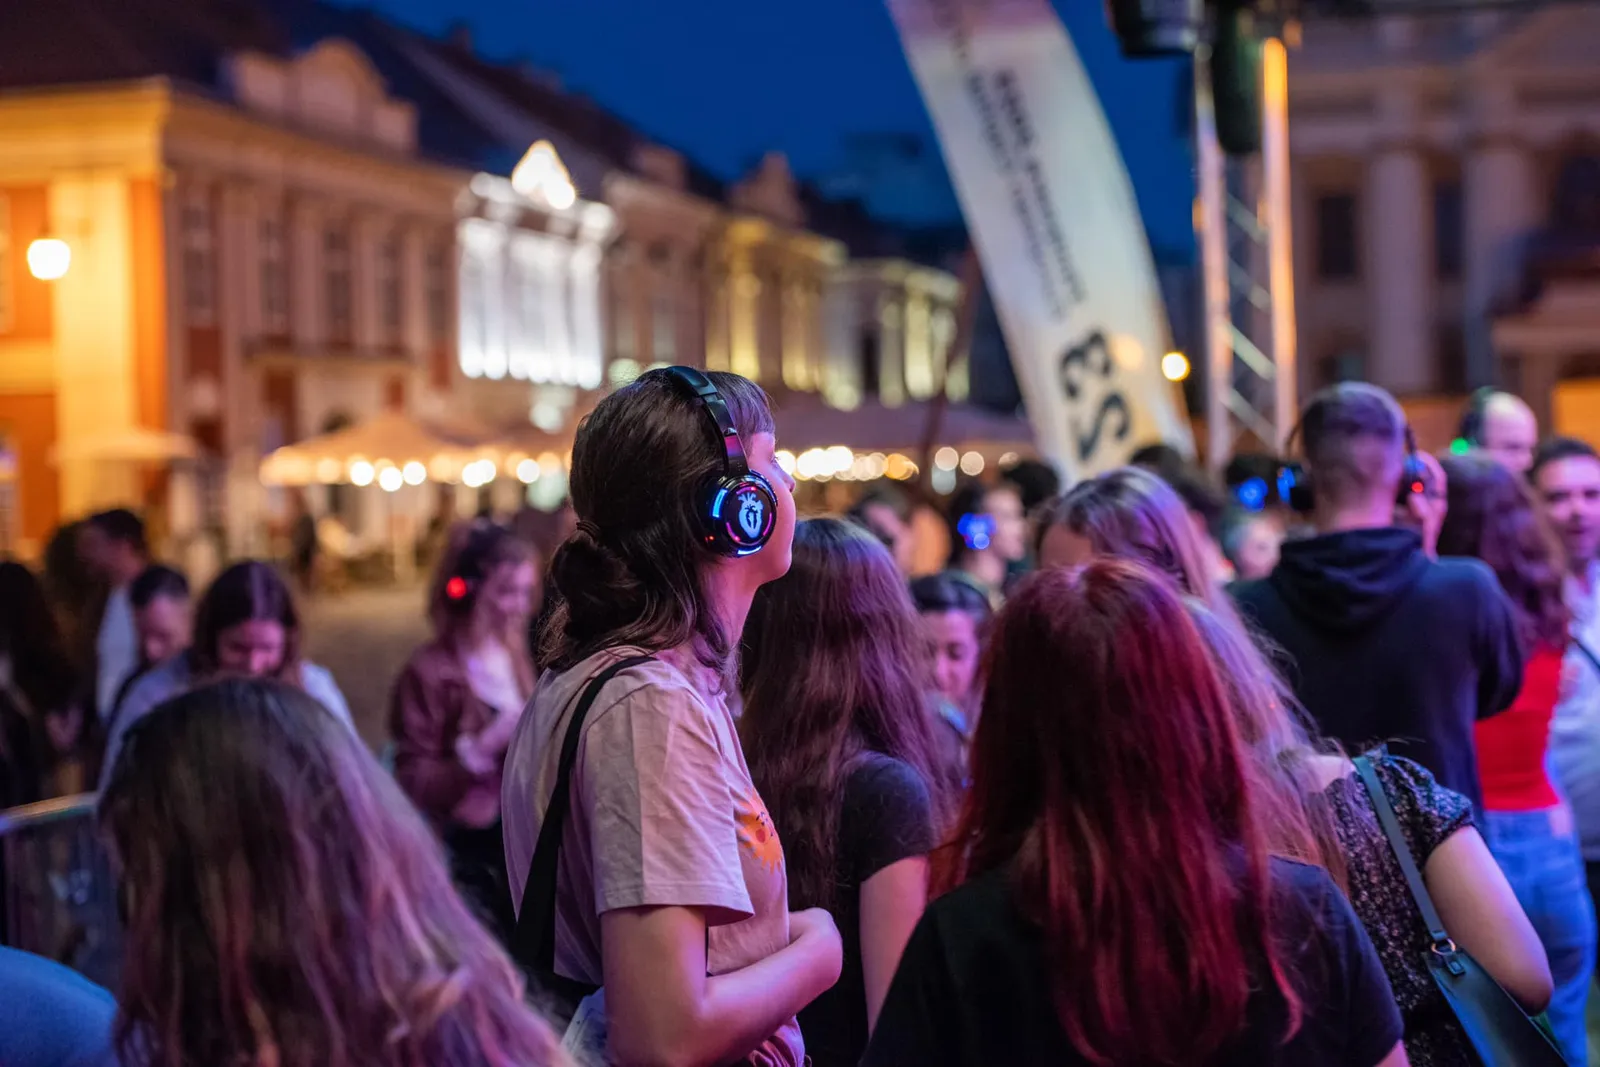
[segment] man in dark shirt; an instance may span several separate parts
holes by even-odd
[[[1246,615],[1288,655],[1288,681],[1323,733],[1354,753],[1387,740],[1395,753],[1415,760],[1482,810],[1473,736],[1473,722],[1505,710],[1520,689],[1523,659],[1511,609],[1492,571],[1478,560],[1430,560],[1419,534],[1393,522],[1409,445],[1404,412],[1386,391],[1365,383],[1344,383],[1317,394],[1299,426],[1307,479],[1312,489],[1312,537],[1283,544],[1279,563],[1269,578],[1236,586],[1233,592]]]

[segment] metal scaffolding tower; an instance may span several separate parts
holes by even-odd
[[[1202,255],[1206,357],[1207,464],[1218,473],[1240,446],[1281,451],[1297,417],[1297,374],[1291,238],[1286,48],[1279,36],[1265,40],[1262,57],[1262,151],[1255,157],[1226,157],[1218,143],[1211,85],[1209,50],[1203,46],[1194,56],[1199,183],[1196,224]]]

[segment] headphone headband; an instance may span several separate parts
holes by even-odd
[[[698,400],[710,418],[724,450],[724,474],[729,477],[740,478],[748,474],[748,465],[742,442],[725,401],[714,384],[705,373],[695,368],[678,365],[665,368],[665,373]]]

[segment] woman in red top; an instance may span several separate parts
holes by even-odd
[[[1547,774],[1546,757],[1550,723],[1558,698],[1569,619],[1563,600],[1560,552],[1522,480],[1498,464],[1479,458],[1447,458],[1448,512],[1438,540],[1439,555],[1479,557],[1494,570],[1517,615],[1527,659],[1522,687],[1511,708],[1476,725],[1476,744],[1485,812],[1484,835],[1545,947],[1555,988],[1548,1010],[1550,1024],[1569,1064],[1586,1064],[1585,1005],[1594,960],[1595,920],[1571,813]]]

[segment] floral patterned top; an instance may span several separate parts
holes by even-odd
[[[1425,965],[1429,942],[1424,922],[1359,776],[1354,771],[1330,784],[1325,791],[1347,866],[1347,896],[1377,949],[1405,1023],[1404,1043],[1412,1067],[1469,1067],[1477,1062],[1465,1035]],[[1436,847],[1458,830],[1474,824],[1470,800],[1439,784],[1425,768],[1410,760],[1378,751],[1368,753],[1420,870]]]

